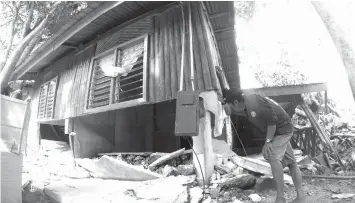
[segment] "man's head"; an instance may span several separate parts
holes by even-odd
[[[227,90],[225,93],[225,100],[224,100],[226,104],[225,107],[226,111],[228,114],[241,115],[245,115],[245,111],[246,107],[242,90]]]

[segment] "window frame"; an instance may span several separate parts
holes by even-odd
[[[39,122],[52,120],[54,119],[55,111],[56,102],[57,92],[58,88],[59,76],[56,76],[51,79],[45,82],[41,85],[40,86],[40,90],[38,98],[37,116],[37,121],[39,121]],[[49,88],[50,81],[54,81],[56,82],[54,90],[53,103],[52,112],[50,117],[47,117],[39,118],[40,105],[41,93],[43,86],[48,86],[47,88]],[[49,92],[48,89],[45,98],[46,99],[45,106],[45,111],[44,115],[47,115],[47,108],[48,94]]]
[[[147,86],[148,62],[148,33],[113,47],[93,57],[92,57],[89,68],[90,68],[88,76],[88,81],[86,85],[85,104],[84,109],[84,114],[104,112],[105,111],[115,110],[130,107],[139,105],[147,102],[148,94],[147,96],[148,90]],[[91,108],[88,108],[89,102],[89,96],[91,88],[90,86],[94,78],[92,76],[94,69],[94,61],[111,53],[115,55],[114,61],[117,62],[117,56],[118,50],[126,48],[142,43],[143,42],[144,51],[143,56],[143,77],[142,94],[143,92],[142,98],[135,99],[127,101],[122,102],[114,103],[114,81],[116,77],[111,77],[109,104],[108,105]]]

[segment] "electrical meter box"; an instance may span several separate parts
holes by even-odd
[[[200,102],[199,101],[199,92],[197,91],[178,91],[177,94],[176,109],[175,132],[176,136],[197,136],[199,132],[199,120],[200,116],[199,107]]]

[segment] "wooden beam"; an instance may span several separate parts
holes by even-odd
[[[125,1],[116,1],[118,2],[112,1],[114,2],[106,2],[101,6],[90,13],[88,14],[75,24],[67,30],[52,43],[49,43],[49,44],[45,46],[41,46],[40,50],[36,56],[31,60],[27,63],[21,65],[13,72],[14,79],[17,79],[23,75],[33,67],[39,62],[64,43],[71,37],[81,30],[93,21],[108,11],[119,5]]]
[[[211,19],[218,18],[226,16],[230,16],[231,14],[231,12],[227,11],[229,12],[223,12],[212,14],[209,15],[210,20]]]
[[[318,83],[314,84],[296,85],[291,86],[275,87],[266,87],[262,88],[244,89],[243,92],[246,93],[254,93],[259,94],[265,96],[273,96],[288,95],[292,95],[305,93],[312,92],[317,92],[326,91],[327,89],[327,84],[325,83]]]
[[[65,120],[65,128],[64,133],[68,135],[72,132],[73,132],[74,128],[73,118],[72,120],[72,118],[68,118],[66,119]]]

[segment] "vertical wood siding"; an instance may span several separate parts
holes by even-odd
[[[149,89],[150,98],[152,102],[157,102],[167,100],[174,99],[179,88],[180,68],[182,43],[182,17],[181,8],[177,7],[166,12],[158,16],[154,17],[154,33],[150,40],[150,66],[149,77],[150,79],[149,84],[154,86]],[[208,26],[207,17],[203,12],[199,2],[192,3],[192,15],[194,63],[195,83],[195,89],[202,91],[209,90],[219,90],[220,86],[216,75],[215,66],[221,65],[218,54],[218,51],[213,40],[211,28]],[[191,90],[190,71],[190,63],[188,21],[188,11],[187,6],[184,6],[186,33],[185,39],[184,84],[184,90]]]
[[[174,99],[179,88],[182,43],[181,43],[183,34],[185,34],[184,73],[184,90],[191,90],[190,71],[190,63],[188,21],[188,11],[186,2],[184,8],[186,21],[185,28],[186,32],[182,34],[182,18],[181,7],[174,7],[165,12],[153,17],[149,17],[126,27],[106,38],[98,42],[96,46],[92,46],[75,55],[66,56],[41,73],[37,80],[33,96],[33,101],[38,103],[39,89],[40,85],[56,76],[59,76],[55,107],[54,119],[61,119],[83,115],[85,106],[85,95],[90,67],[90,62],[92,57],[109,49],[115,46],[148,33],[149,34],[147,79],[148,89],[148,102],[154,103]],[[209,24],[207,15],[203,11],[200,2],[192,2],[192,9],[194,62],[195,84],[195,89],[200,91],[211,90],[220,90],[220,88],[215,69],[215,66],[221,66],[221,62],[218,50],[213,36],[214,34]],[[37,107],[33,109],[37,112]]]
[[[133,24],[127,26],[117,32],[106,38],[98,42],[97,45],[95,55],[97,55],[115,46],[123,43],[143,35],[147,33],[151,33],[153,29],[153,22],[151,17],[150,17],[143,20]]]

